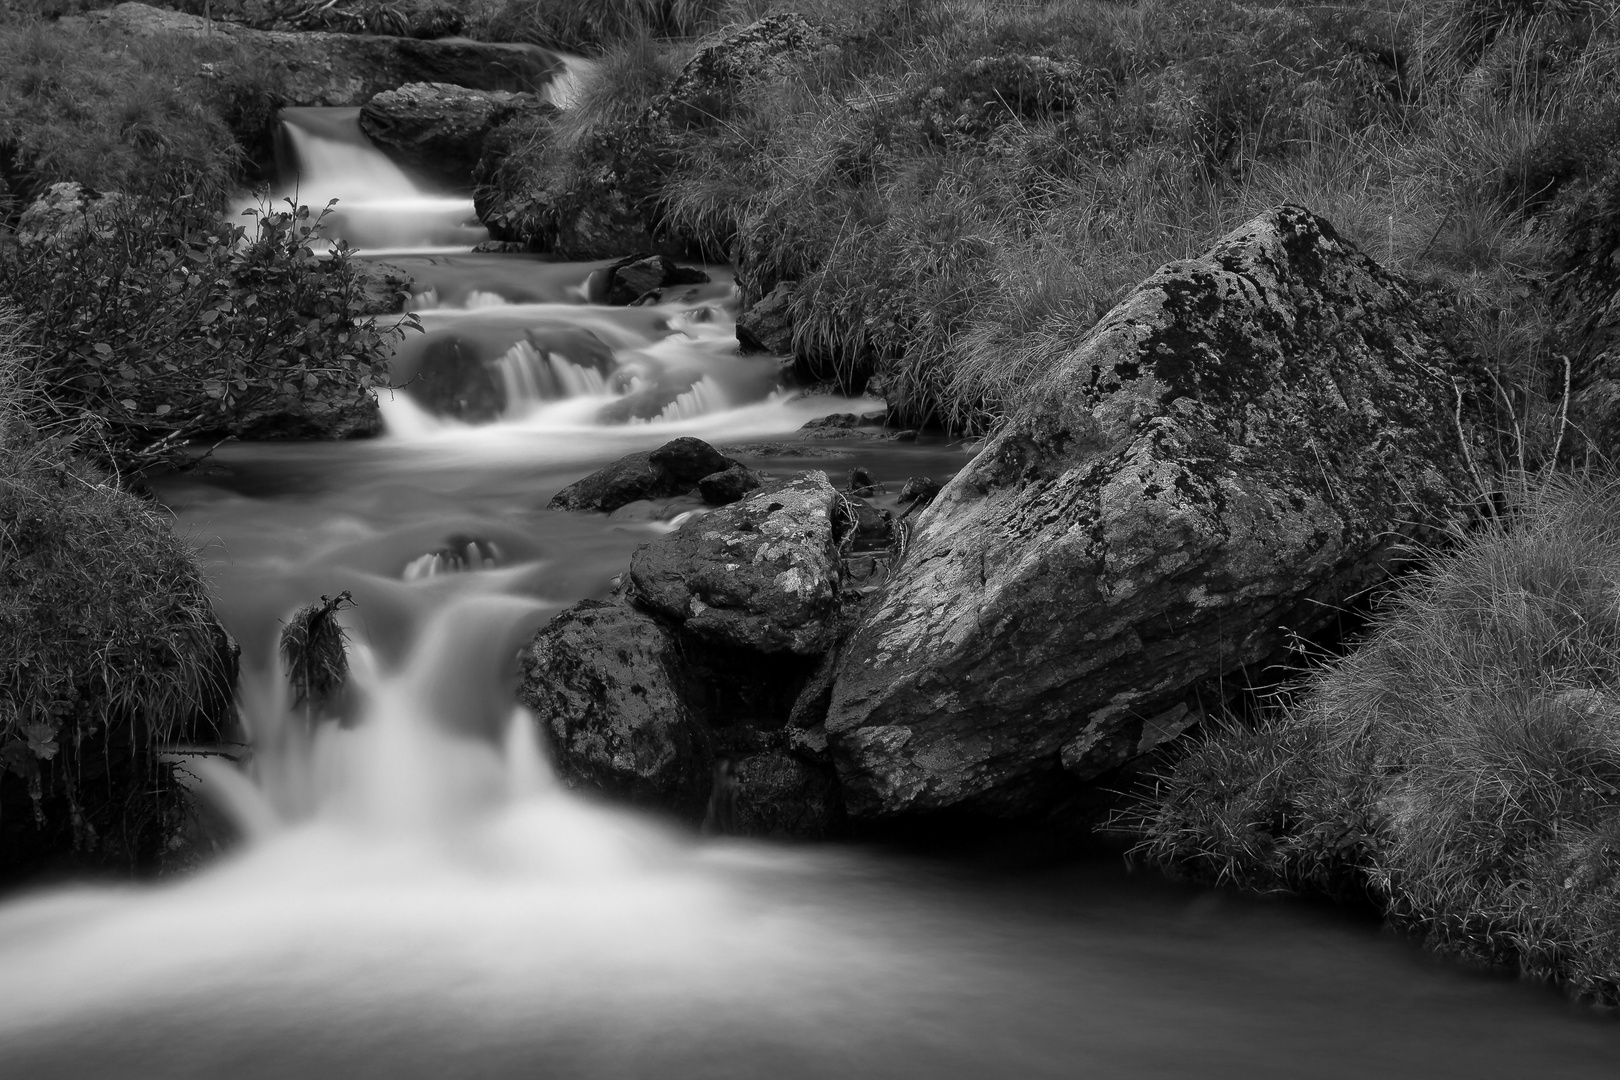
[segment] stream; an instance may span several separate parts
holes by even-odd
[[[837,482],[859,463],[895,492],[909,475],[944,480],[968,460],[958,442],[798,441],[807,419],[882,406],[781,389],[774,359],[736,356],[734,292],[727,272],[649,308],[587,305],[583,281],[599,265],[470,252],[483,235],[465,198],[423,190],[363,141],[350,110],[304,110],[285,115],[306,203],[340,198],[336,227],[357,248],[412,271],[424,332],[400,346],[395,373],[408,378],[437,349],[461,349],[498,376],[504,407],[477,425],[443,418],[402,392],[382,395],[387,434],[364,442],[223,445],[205,470],[159,482],[158,494],[205,557],[219,615],[243,648],[241,764],[197,764],[198,782],[247,839],[212,866],[152,885],[62,885],[0,901],[0,1074],[14,1078],[931,1077],[1467,1077],[1606,1077],[1620,1068],[1620,1024],[1570,1008],[1551,990],[1450,967],[1354,916],[1305,904],[1249,900],[1129,872],[1116,851],[969,850],[944,856],[849,844],[787,845],[710,837],[564,789],[551,773],[534,719],[515,707],[516,651],[554,613],[584,597],[606,597],[635,547],[703,508],[682,498],[603,515],[545,511],[556,490],[625,453],[692,434],[777,475],[821,467]],[[309,731],[291,718],[274,651],[281,624],[296,607],[345,590],[355,692],[352,723]]]

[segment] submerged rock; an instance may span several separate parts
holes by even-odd
[[[733,464],[728,468],[702,478],[698,484],[698,491],[704,502],[715,506],[733,504],[748,493],[762,486],[760,474],[740,464]]]
[[[1339,606],[1385,576],[1401,545],[1457,518],[1467,501],[1468,471],[1452,418],[1454,359],[1426,326],[1402,285],[1306,210],[1283,206],[1240,227],[1199,258],[1166,265],[1098,323],[1031,393],[1026,404],[920,516],[902,564],[875,599],[840,659],[824,723],[852,813],[883,815],[967,805],[1009,814],[1030,809],[1031,790],[1063,769],[1080,778],[1095,776],[1171,738],[1197,719],[1201,691],[1222,674],[1276,657],[1294,633],[1309,634],[1333,619]]]
[[[680,266],[664,255],[638,253],[592,272],[587,279],[585,289],[588,302],[620,306],[628,306],[642,301],[650,295],[656,298],[661,290],[672,286],[708,283],[710,279],[706,272],[692,267]]]
[[[705,477],[730,468],[734,463],[702,440],[682,436],[652,451],[632,453],[562,489],[547,504],[547,509],[611,511],[637,500],[671,497],[688,493]]]
[[[769,293],[749,306],[737,317],[736,332],[740,351],[744,353],[767,353],[779,356],[788,356],[793,352],[794,325],[792,309],[797,283],[782,282],[775,285]]]
[[[834,519],[840,498],[822,472],[810,472],[784,484],[767,487],[639,548],[632,557],[628,587],[636,602],[703,639],[764,653],[820,654],[832,644],[839,601],[840,565]]]
[[[555,111],[534,94],[472,89],[447,83],[412,83],[374,96],[361,108],[359,122],[363,133],[402,166],[448,184],[464,187],[470,184],[489,132],[519,111]]]

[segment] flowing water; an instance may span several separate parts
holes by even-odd
[[[0,1067],[6,1077],[1368,1077],[1612,1077],[1620,1060],[1620,1027],[1574,1012],[1545,990],[1453,970],[1349,917],[1302,905],[1251,902],[1126,873],[1117,855],[928,857],[864,848],[714,840],[562,790],[550,772],[531,717],[513,707],[514,652],[552,613],[582,597],[605,595],[635,547],[700,508],[679,498],[606,516],[545,512],[556,489],[623,453],[688,433],[756,455],[813,416],[874,406],[779,391],[774,361],[736,357],[727,277],[652,308],[607,310],[582,302],[587,266],[444,250],[467,224],[448,196],[424,196],[364,145],[346,115],[306,111],[293,117],[310,189],[364,193],[390,208],[344,214],[351,237],[372,248],[409,249],[426,332],[400,349],[402,378],[448,352],[485,366],[500,389],[498,408],[477,425],[447,419],[405,393],[383,400],[389,434],[363,443],[224,446],[209,470],[161,485],[182,529],[206,552],[220,614],[244,648],[242,764],[196,770],[248,839],[232,854],[190,876],[147,887],[77,886],[10,898],[0,909]],[[356,689],[342,723],[310,730],[291,715],[273,657],[279,621],[298,606],[345,589],[358,604],[346,613]],[[963,448],[927,438],[915,443],[847,444],[750,459],[775,472],[865,464],[893,490],[909,474],[943,478],[967,460]]]

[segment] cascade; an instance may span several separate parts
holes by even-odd
[[[1123,872],[1117,853],[1007,872],[1008,852],[951,862],[857,848],[700,839],[651,815],[605,806],[561,784],[544,758],[548,719],[514,707],[515,657],[537,627],[566,604],[607,593],[636,546],[704,508],[674,499],[669,520],[543,511],[553,491],[624,453],[690,434],[725,445],[775,440],[771,469],[847,469],[850,447],[794,449],[793,433],[806,419],[880,404],[784,392],[773,360],[736,356],[730,277],[650,307],[606,308],[583,302],[589,266],[470,252],[481,236],[466,200],[424,191],[363,140],[353,110],[296,109],[283,116],[304,203],[338,197],[334,233],[411,271],[424,330],[399,345],[383,438],[349,443],[222,445],[212,473],[160,478],[157,493],[204,549],[221,617],[244,651],[239,761],[186,759],[206,794],[245,839],[229,854],[187,876],[149,887],[66,886],[0,900],[0,1060],[7,1075],[34,1077],[604,1077],[1171,1077],[1612,1075],[1620,1032],[1564,1013],[1529,989],[1416,964],[1409,948],[1337,915],[1171,886]],[[315,721],[292,707],[275,656],[279,625],[302,603],[346,589],[351,690],[335,719]],[[947,476],[966,460],[959,449],[925,438],[914,444],[856,444],[860,461],[886,477]],[[476,420],[450,414],[444,399],[479,392],[492,407]]]

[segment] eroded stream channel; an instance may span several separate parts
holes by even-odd
[[[506,406],[476,426],[438,419],[400,394],[384,402],[388,435],[359,443],[224,446],[210,471],[163,483],[160,494],[207,557],[220,614],[244,648],[243,711],[252,764],[207,775],[250,839],[216,866],[151,887],[76,886],[12,898],[0,907],[0,1069],[10,1077],[1299,1077],[1612,1077],[1620,1060],[1620,1026],[1570,1009],[1549,992],[1432,963],[1363,922],[1301,905],[1250,902],[1125,873],[1117,854],[1039,860],[925,857],[863,848],[711,840],[565,792],[553,780],[529,717],[513,709],[514,651],[553,613],[581,598],[605,595],[635,546],[671,525],[668,514],[575,515],[542,509],[557,489],[626,452],[692,434],[725,448],[787,441],[811,417],[874,406],[781,392],[773,360],[737,357],[726,275],[669,304],[618,310],[586,304],[580,287],[593,266],[464,252],[466,210],[366,174],[375,156],[345,141],[343,117],[308,118],[304,138],[310,188],[362,202],[344,227],[417,275],[425,334],[401,350],[405,371],[434,343],[453,339],[500,373]],[[357,723],[306,738],[287,718],[272,655],[280,622],[297,606],[344,589],[358,602],[346,615],[362,702]],[[947,476],[967,459],[961,447],[926,438],[914,443],[806,444],[750,462],[776,473],[864,464],[895,491],[907,475]]]

